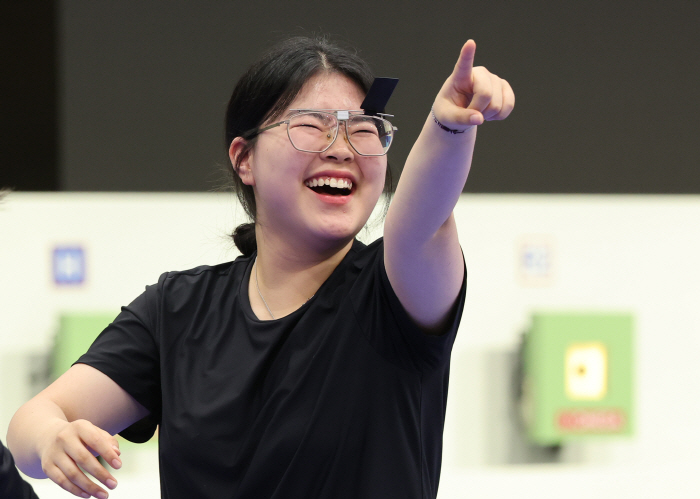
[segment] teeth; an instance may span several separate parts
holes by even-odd
[[[329,186],[333,188],[350,189],[352,188],[352,183],[349,179],[341,178],[324,177],[322,178],[316,178],[309,180],[305,181],[306,187]]]

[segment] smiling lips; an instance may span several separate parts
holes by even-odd
[[[340,178],[323,176],[311,179],[305,181],[304,184],[313,190],[318,193],[344,196],[349,195],[352,191],[353,184],[351,180],[346,178]]]

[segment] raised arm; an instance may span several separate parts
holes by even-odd
[[[20,408],[14,416],[8,430],[7,443],[15,458],[17,467],[26,474],[35,478],[49,478],[66,490],[80,497],[107,497],[107,492],[89,479],[77,466],[96,478],[110,489],[116,487],[116,480],[99,462],[94,456],[100,455],[114,468],[121,467],[120,453],[117,440],[111,436],[146,416],[149,412],[106,375],[88,365],[76,364],[51,385]]]
[[[464,186],[470,169],[477,127],[486,121],[505,119],[513,109],[515,99],[510,84],[483,68],[473,66],[476,44],[470,39],[463,47],[453,72],[444,83],[434,102],[433,109],[409,155],[387,216],[384,231],[386,272],[395,292],[411,317],[428,332],[439,334],[459,293],[464,275],[464,265],[455,222],[452,213]]]

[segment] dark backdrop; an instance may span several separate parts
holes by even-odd
[[[225,161],[222,130],[224,108],[237,77],[270,44],[289,35],[327,33],[356,47],[379,75],[401,78],[388,109],[400,131],[389,160],[398,173],[440,86],[450,72],[463,42],[470,37],[477,41],[477,62],[510,81],[518,99],[510,119],[481,127],[467,192],[581,193],[700,193],[698,103],[700,28],[700,3],[694,0],[561,2],[540,0],[526,2],[470,1],[332,2],[145,1],[141,0],[86,1],[65,0],[46,10],[53,17],[56,34],[30,16],[23,29],[44,41],[47,60],[57,59],[55,76],[35,75],[37,66],[46,66],[25,39],[2,51],[24,61],[26,84],[10,97],[3,91],[3,115],[14,116],[3,124],[1,185],[27,190],[178,191],[209,191],[221,185],[220,165]],[[59,112],[52,114],[50,103],[40,125],[16,118],[27,114],[42,115],[25,103],[51,96]],[[7,165],[23,162],[23,175],[13,176]],[[50,162],[55,181],[47,187],[46,163]],[[37,95],[36,79],[44,79],[44,94]],[[2,2],[5,12],[13,2]]]
[[[0,188],[11,187],[27,190],[56,190],[59,185],[58,103],[57,84],[58,71],[56,42],[57,38],[57,9],[53,2],[31,1],[10,1],[0,0]]]

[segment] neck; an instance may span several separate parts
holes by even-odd
[[[321,250],[289,244],[284,244],[276,238],[271,238],[257,225],[256,234],[258,250],[257,257],[248,288],[250,302],[254,312],[258,318],[266,320],[283,317],[303,306],[317,291],[350,250],[353,240],[338,242],[332,247]]]

